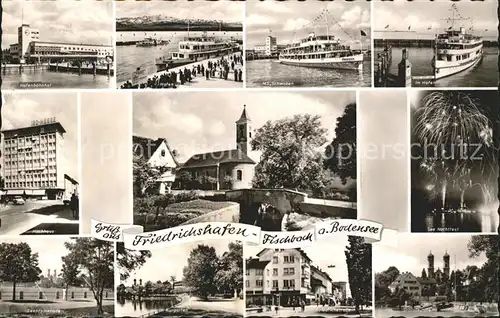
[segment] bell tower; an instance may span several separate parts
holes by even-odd
[[[252,136],[252,130],[251,121],[247,114],[246,105],[244,105],[242,113],[240,117],[236,123],[236,140],[237,148],[247,155],[251,149],[250,143]]]
[[[433,279],[435,275],[434,270],[434,256],[431,251],[427,257],[428,261],[428,278]]]

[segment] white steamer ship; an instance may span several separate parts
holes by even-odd
[[[436,80],[461,72],[478,64],[483,56],[483,41],[481,37],[470,34],[467,33],[464,27],[460,27],[457,31],[452,25],[447,31],[438,35],[435,40],[435,54],[432,61],[432,65],[434,70],[434,75]],[[452,21],[457,20],[454,15],[456,10],[455,4],[452,8],[453,10],[453,16]]]
[[[308,38],[303,39],[287,48],[279,55],[279,61],[283,64],[308,67],[321,68],[346,69],[357,70],[362,70],[364,57],[361,51],[354,51],[347,45],[343,45],[339,39],[335,38],[335,36],[325,35],[316,36],[314,33],[311,33]]]

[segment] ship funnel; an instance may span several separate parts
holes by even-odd
[[[465,28],[463,27],[460,28],[460,33],[463,34],[465,34]]]
[[[311,38],[314,38],[315,37],[315,33],[313,32],[309,34],[310,39]]]

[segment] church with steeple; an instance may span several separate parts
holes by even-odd
[[[205,190],[231,190],[251,188],[255,169],[256,162],[249,156],[251,150],[252,130],[252,122],[245,105],[243,105],[243,109],[239,119],[235,121],[235,148],[226,150],[196,154],[190,157],[179,169],[178,173],[187,172],[191,175],[192,180],[197,184],[196,189]]]

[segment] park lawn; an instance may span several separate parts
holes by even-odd
[[[239,318],[244,316],[238,315],[221,311],[197,309],[185,309],[173,308],[170,310],[164,311],[151,316],[151,318],[170,317],[200,317],[221,318]]]
[[[204,214],[219,210],[230,206],[234,204],[234,202],[217,202],[200,199],[195,199],[195,200],[176,203],[169,205],[166,207],[159,210],[157,215],[157,210],[153,209],[148,213],[140,215],[134,214],[134,224],[142,225],[147,232],[169,228],[178,226],[192,219],[200,216]]]

